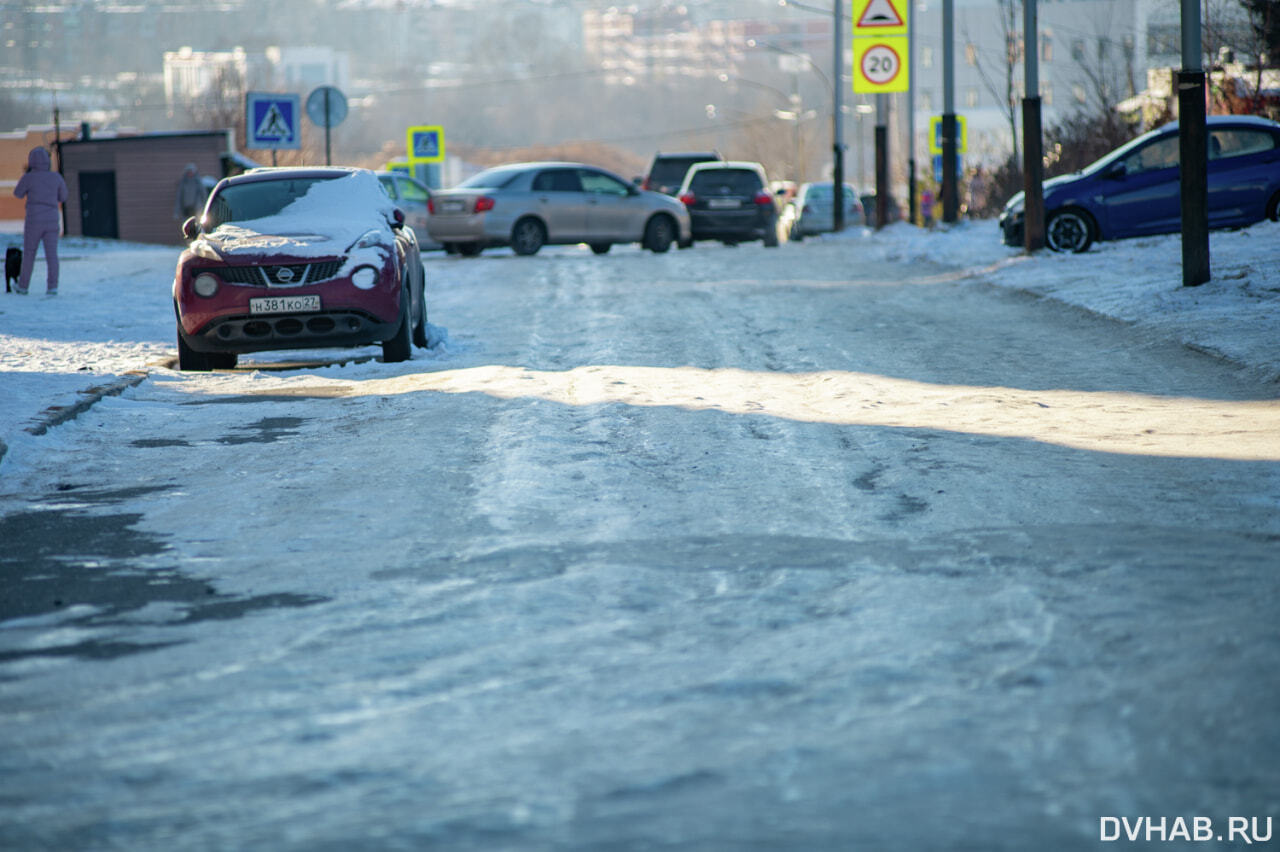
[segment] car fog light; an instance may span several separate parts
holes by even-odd
[[[358,269],[353,273],[351,279],[354,286],[365,291],[375,286],[378,276],[376,270],[371,267],[366,266]]]
[[[193,288],[199,296],[207,298],[214,296],[218,290],[219,286],[218,279],[213,275],[209,273],[202,273],[195,278]]]

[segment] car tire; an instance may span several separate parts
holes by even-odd
[[[1266,214],[1267,218],[1273,221],[1280,221],[1280,190],[1271,197],[1268,203],[1266,210]]]
[[[763,245],[766,247],[778,247],[779,243],[778,226],[775,224],[767,228],[762,238]]]
[[[805,238],[803,232],[797,227],[793,226],[790,230],[789,235],[789,241],[796,242],[803,242],[804,238]]]
[[[541,222],[534,218],[526,217],[518,221],[512,229],[511,242],[514,252],[521,256],[531,256],[536,254],[546,242],[546,232]]]
[[[177,331],[178,359],[178,369],[182,371],[209,372],[213,367],[207,354],[194,350],[188,345],[182,332],[180,326]]]
[[[1046,243],[1050,249],[1060,252],[1081,253],[1088,249],[1096,237],[1096,226],[1088,213],[1077,208],[1065,208],[1054,212],[1047,218],[1045,231]]]
[[[235,353],[208,353],[205,357],[211,369],[220,370],[227,370],[234,369],[238,362],[238,355]]]
[[[603,255],[608,253],[612,247],[612,243],[594,243],[589,244],[592,252],[597,255]]]
[[[401,293],[400,321],[395,334],[392,338],[382,342],[383,363],[396,363],[410,360],[412,356],[411,345],[411,320],[409,315],[410,305],[407,289],[402,286]]]
[[[655,253],[666,253],[677,239],[676,226],[669,216],[663,215],[657,215],[650,219],[646,226],[643,243],[644,247]]]
[[[478,243],[459,243],[455,244],[456,252],[461,256],[470,258],[479,256],[483,250],[483,246]]]

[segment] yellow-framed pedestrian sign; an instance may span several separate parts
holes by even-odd
[[[929,143],[929,150],[931,154],[939,155],[943,154],[942,141],[942,116],[934,116],[930,118]],[[964,116],[956,114],[956,150],[957,154],[967,153],[967,124]]]
[[[853,90],[858,93],[888,93],[909,91],[910,85],[908,26],[909,0],[853,0],[854,19],[853,32]]]
[[[412,126],[407,129],[407,144],[408,160],[410,164],[419,163],[432,163],[444,161],[445,156],[445,141],[444,128],[440,126]]]

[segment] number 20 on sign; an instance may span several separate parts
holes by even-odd
[[[854,74],[853,89],[859,93],[881,93],[904,92],[909,90],[909,67],[907,61],[908,41],[905,37],[854,38]]]

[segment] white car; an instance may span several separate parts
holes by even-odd
[[[599,168],[578,163],[538,162],[498,166],[477,174],[453,189],[434,191],[428,229],[431,239],[444,245],[446,251],[472,256],[491,246],[511,246],[518,255],[533,255],[545,244],[588,244],[596,254],[605,254],[614,243],[638,243],[655,252],[666,252],[673,243],[687,244],[691,239],[690,216],[681,202],[660,193],[641,190],[616,175]]]

